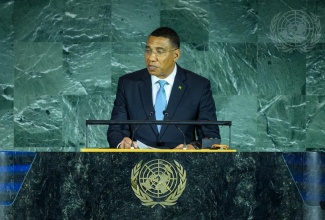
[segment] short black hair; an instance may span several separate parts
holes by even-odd
[[[150,35],[150,36],[161,37],[168,38],[170,41],[172,45],[178,49],[180,48],[180,40],[178,34],[172,29],[168,27],[161,27],[153,31]]]

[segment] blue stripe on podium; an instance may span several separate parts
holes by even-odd
[[[285,162],[298,190],[301,197],[306,205],[311,206],[319,206],[321,202],[325,202],[325,171],[324,167],[325,161],[325,152],[301,152],[299,153],[283,153],[283,157]]]
[[[31,167],[35,157],[37,153],[33,152],[0,151],[0,206],[9,206],[13,204]]]
[[[27,164],[29,165],[14,165],[4,166],[0,166],[0,173],[12,173],[24,172],[28,172],[28,171],[30,168],[31,164]],[[2,175],[4,174],[0,174]]]
[[[22,182],[18,182],[20,183],[0,183],[0,193],[14,193],[18,192],[21,186],[22,186]]]

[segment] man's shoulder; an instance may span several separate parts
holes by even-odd
[[[188,80],[193,80],[199,82],[206,82],[210,80],[205,77],[200,75],[199,74],[187,69],[183,68],[179,66],[177,67],[179,68],[181,73],[183,73]]]

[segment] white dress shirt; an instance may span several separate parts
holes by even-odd
[[[177,66],[176,63],[173,72],[166,78],[162,80],[164,80],[167,82],[165,86],[164,87],[166,95],[166,99],[167,103],[167,105],[170,97],[170,96],[173,85],[175,78],[177,70]],[[153,105],[155,105],[156,96],[158,91],[160,87],[158,81],[161,80],[157,77],[153,75],[151,76],[152,88],[152,95]]]

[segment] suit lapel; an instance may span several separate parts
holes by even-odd
[[[167,113],[169,118],[165,117],[164,120],[173,120],[173,117],[178,107],[185,92],[187,88],[187,84],[184,83],[186,77],[183,69],[177,65],[177,74],[176,74],[174,82],[170,96],[166,110]],[[164,125],[163,125],[159,136],[162,136],[168,126]]]

